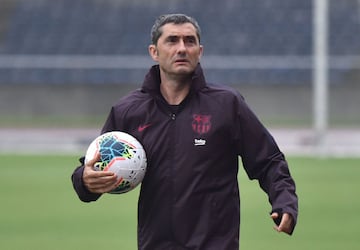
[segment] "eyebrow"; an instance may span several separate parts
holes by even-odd
[[[170,35],[165,38],[166,41],[174,39],[178,39],[183,36],[175,35]],[[194,35],[188,35],[183,37],[186,39],[192,39],[196,40],[196,36]]]

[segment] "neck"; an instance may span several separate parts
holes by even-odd
[[[185,99],[189,92],[190,88],[190,84],[185,83],[169,82],[162,82],[160,85],[160,91],[166,101],[171,105],[177,105],[179,104]]]
[[[185,99],[188,94],[190,90],[191,82],[191,78],[186,77],[172,78],[166,77],[165,75],[160,73],[161,74],[161,78],[160,91],[165,100],[171,105],[178,105]]]

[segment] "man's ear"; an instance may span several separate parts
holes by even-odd
[[[149,53],[153,60],[157,62],[158,60],[158,51],[156,47],[156,45],[152,44],[150,45],[149,45],[148,49]]]
[[[199,62],[203,54],[203,47],[204,46],[200,45],[199,56]]]

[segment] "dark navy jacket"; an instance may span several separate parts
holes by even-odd
[[[112,109],[103,128],[102,132],[118,130],[132,134],[142,143],[147,154],[148,164],[146,175],[141,186],[138,208],[138,248],[144,250],[198,249],[213,250],[231,250],[239,248],[240,201],[237,177],[239,156],[250,179],[257,179],[261,187],[268,195],[273,211],[277,211],[290,213],[296,221],[298,205],[294,182],[289,172],[287,163],[273,138],[249,108],[239,93],[228,87],[206,84],[200,64],[194,74],[190,93],[178,107],[169,106],[161,95],[159,89],[160,79],[158,65],[151,68],[144,81],[142,88],[122,98]],[[74,187],[82,201],[96,201],[101,195],[89,193],[85,188],[82,182],[83,167],[78,167],[72,177]]]

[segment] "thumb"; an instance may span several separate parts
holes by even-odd
[[[272,214],[271,212],[271,217],[276,225],[279,226],[281,222],[282,216],[277,212],[273,212]]]
[[[276,212],[273,212],[271,215],[272,220],[273,219],[277,219],[279,216],[280,215]]]
[[[95,156],[93,156],[95,157],[89,160],[85,163],[85,167],[90,168],[94,168],[94,166],[96,163],[100,161],[101,157],[101,156],[100,152],[96,152]]]

